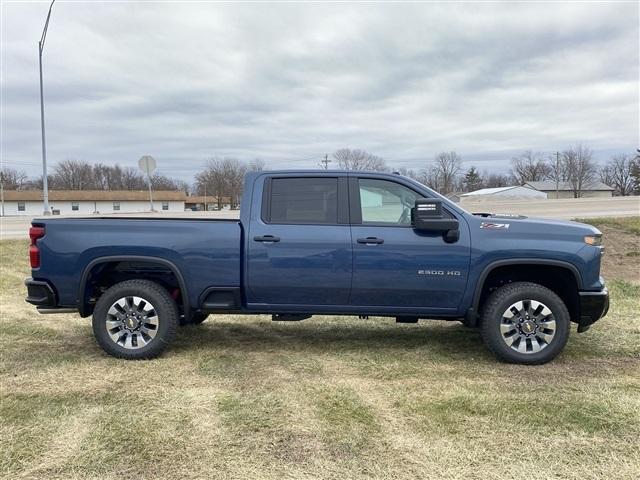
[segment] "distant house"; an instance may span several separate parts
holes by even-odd
[[[49,205],[53,214],[67,215],[72,214],[94,214],[144,212],[150,209],[148,191],[102,191],[80,190],[59,191],[49,190]],[[43,214],[43,192],[32,190],[4,190],[4,215],[16,215],[37,216]],[[153,191],[153,198],[154,211],[184,212],[186,194],[181,191]]]
[[[218,210],[219,208],[218,198],[215,196],[204,196],[190,195],[185,198],[185,209],[197,211],[209,211]],[[230,204],[229,198],[223,196],[221,199],[220,205],[222,209],[229,208]]]
[[[556,181],[534,181],[525,183],[524,185],[547,194],[549,198],[574,198],[573,188],[569,182],[561,182],[556,186]],[[612,197],[615,189],[599,181],[594,181],[583,187],[581,197]]]
[[[524,186],[511,186],[507,187],[486,188],[460,195],[461,202],[491,200],[545,199],[547,198],[546,193]]]

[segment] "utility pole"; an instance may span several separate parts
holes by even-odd
[[[40,40],[38,44],[39,60],[40,93],[41,113],[41,126],[42,148],[43,174],[43,214],[48,216],[51,212],[49,210],[47,165],[46,162],[46,151],[45,132],[44,111],[43,88],[42,60],[42,56],[52,8],[55,0],[52,0]]]
[[[332,161],[328,159],[328,154],[325,154],[324,158],[325,159],[320,162],[324,164],[324,169],[327,170],[328,170],[328,164]]]

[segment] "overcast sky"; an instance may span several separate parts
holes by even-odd
[[[108,2],[59,2],[54,5],[44,56],[47,145],[50,164],[69,158],[133,166],[147,152],[156,158],[162,173],[190,180],[210,156],[231,156],[246,160],[263,158],[271,168],[314,168],[323,155],[342,147],[361,148],[381,156],[393,167],[423,168],[440,150],[456,150],[466,163],[491,171],[507,171],[511,155],[526,148],[549,152],[581,142],[592,148],[600,162],[617,152],[633,153],[639,142],[639,3],[400,4],[360,3],[305,4]],[[2,2],[2,161],[35,176],[41,164],[37,44],[49,4]]]

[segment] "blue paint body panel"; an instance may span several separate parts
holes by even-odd
[[[82,275],[93,260],[113,256],[141,256],[162,259],[174,265],[184,279],[190,305],[193,310],[200,309],[204,293],[213,287],[235,289],[241,292],[238,310],[249,313],[290,312],[384,315],[411,315],[459,318],[473,305],[476,288],[493,266],[506,261],[524,264],[531,262],[554,262],[576,271],[579,291],[601,291],[604,287],[600,272],[601,249],[584,243],[584,236],[600,233],[594,227],[573,222],[525,218],[506,218],[474,216],[418,182],[396,175],[371,173],[366,176],[400,183],[422,196],[441,199],[444,209],[459,222],[459,239],[452,243],[445,242],[441,234],[419,232],[408,226],[381,226],[344,223],[333,225],[272,225],[263,221],[261,213],[265,179],[271,176],[291,177],[328,175],[348,179],[359,176],[357,172],[268,171],[247,174],[239,221],[186,218],[83,218],[37,219],[32,223],[45,226],[46,235],[38,241],[42,260],[41,267],[32,271],[33,279],[46,281],[53,287],[60,307],[78,307]],[[377,245],[358,244],[357,239],[365,237],[383,238],[384,242]],[[276,235],[280,242],[268,243],[254,241],[255,236]],[[505,227],[484,228],[487,223],[509,224]]]

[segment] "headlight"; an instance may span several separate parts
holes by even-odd
[[[592,235],[588,235],[584,237],[584,242],[589,245],[596,246],[601,246],[602,244],[602,235],[600,234],[596,234]]]

